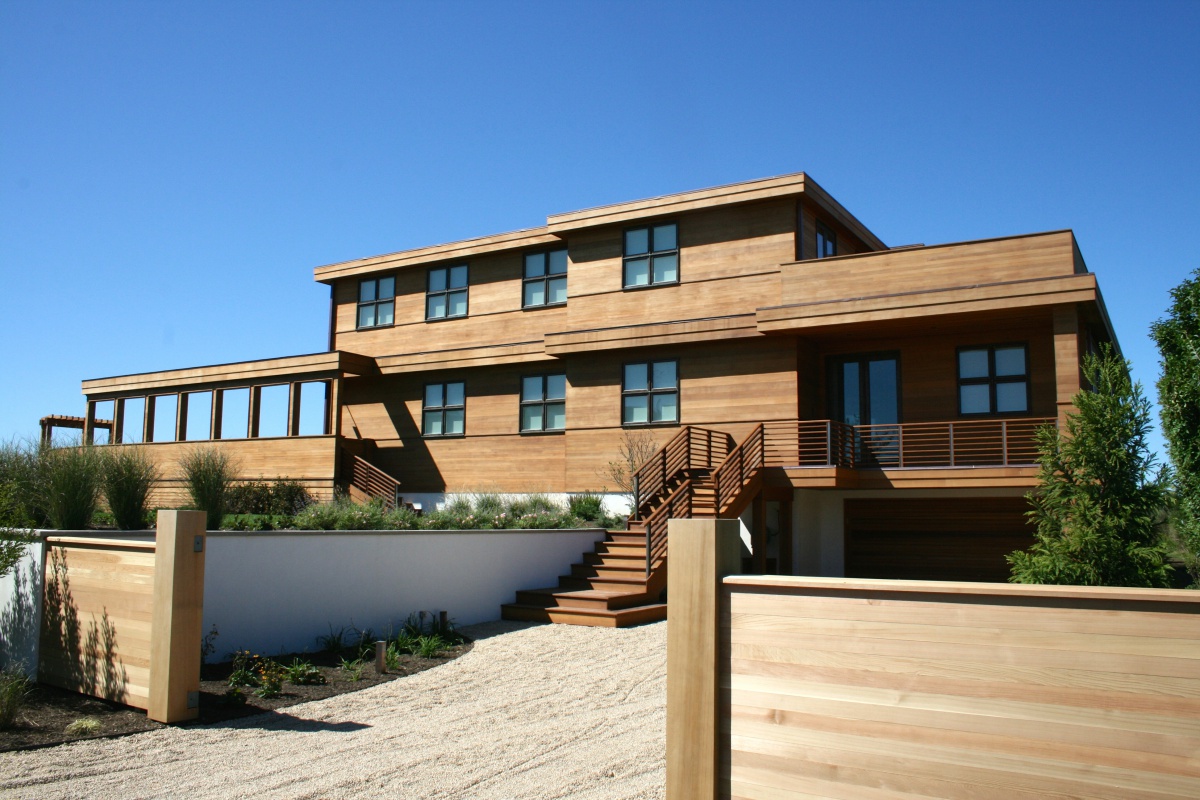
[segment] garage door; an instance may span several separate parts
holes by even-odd
[[[1027,548],[1033,543],[1032,530],[1024,515],[1030,508],[1025,498],[946,498],[942,499],[902,500],[882,499],[846,500],[844,507],[846,537],[845,548],[847,577],[898,579],[1005,582],[1010,574],[1004,556],[1014,550]]]

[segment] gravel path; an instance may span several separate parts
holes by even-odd
[[[546,798],[619,799],[664,797],[666,622],[621,630],[497,622],[466,629],[477,641],[472,652],[444,666],[358,692],[288,708],[283,712],[204,727],[169,728],[116,739],[81,742],[43,750],[0,754],[0,797],[33,798],[296,798]]]

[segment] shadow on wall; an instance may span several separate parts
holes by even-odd
[[[49,579],[47,583],[43,618],[41,648],[42,677],[48,678],[48,682],[86,694],[120,702],[124,699],[128,677],[123,663],[118,660],[116,633],[105,606],[98,622],[93,615],[82,638],[77,606],[72,595],[66,552],[60,548],[52,548]]]
[[[36,679],[40,613],[40,593],[42,582],[40,558],[30,558],[28,553],[13,569],[11,575],[12,593],[0,616],[0,667],[10,667],[23,666],[30,679]]]

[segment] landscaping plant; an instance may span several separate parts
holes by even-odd
[[[309,661],[294,658],[292,664],[284,667],[287,681],[295,685],[321,685],[326,683],[325,678],[317,668]]]
[[[282,686],[288,675],[287,669],[282,665],[270,659],[259,659],[257,666],[258,687],[255,692],[257,696],[266,699],[277,697],[281,694]]]
[[[73,721],[66,726],[65,731],[68,735],[75,736],[87,736],[99,733],[101,725],[99,720],[91,717],[85,717]]]
[[[23,703],[32,689],[32,685],[21,667],[19,665],[0,670],[0,729],[6,729],[12,727]]]
[[[207,529],[214,530],[220,527],[225,511],[229,492],[232,487],[237,467],[225,453],[214,447],[197,447],[186,454],[179,462],[194,507],[207,513]]]
[[[1080,391],[1072,400],[1078,412],[1067,415],[1064,433],[1047,426],[1038,431],[1039,488],[1027,496],[1034,509],[1028,515],[1036,525],[1035,542],[1028,551],[1016,551],[1007,557],[1012,569],[1011,581],[1019,583],[1167,587],[1171,578],[1158,528],[1165,489],[1165,472],[1157,467],[1145,441],[1150,428],[1150,405],[1137,384],[1131,381],[1127,362],[1106,346],[1100,355],[1085,355],[1082,368],[1090,389]]]
[[[6,443],[0,443],[0,528],[33,528],[43,526],[47,521],[44,516],[44,511],[37,501],[40,472],[39,458],[42,452],[40,447],[11,441]]]
[[[61,447],[43,447],[39,457],[39,500],[51,525],[57,530],[80,530],[88,527],[99,502],[102,484],[103,463],[98,449],[90,445]]]
[[[340,658],[340,667],[345,673],[349,681],[353,682],[357,682],[362,680],[366,664],[360,657],[353,660],[349,660],[344,657]]]
[[[102,452],[102,490],[117,528],[124,530],[140,530],[146,528],[147,501],[150,493],[160,476],[160,471],[143,448],[131,446],[104,448]]]

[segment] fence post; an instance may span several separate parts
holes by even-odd
[[[667,655],[666,800],[714,800],[718,795],[720,734],[720,671],[717,659],[722,656],[719,640],[721,616],[721,578],[739,571],[741,541],[739,520],[713,519],[670,520],[668,531],[668,581],[670,596]]]
[[[169,723],[198,718],[199,713],[200,663],[206,535],[205,530],[206,514],[202,511],[162,510],[158,512],[153,592],[148,717],[156,721]]]

